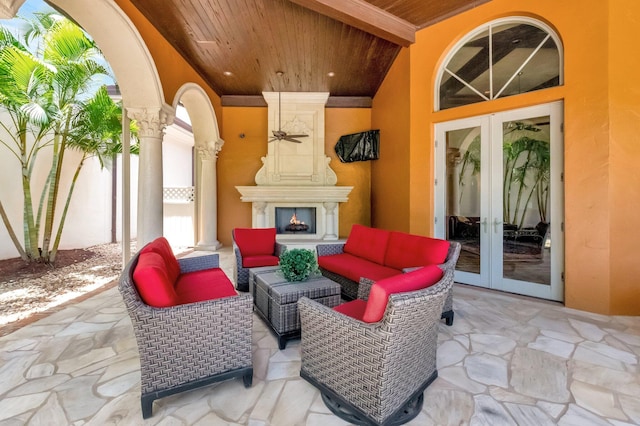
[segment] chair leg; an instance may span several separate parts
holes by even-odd
[[[252,386],[253,372],[254,371],[251,371],[243,376],[243,381],[245,388],[249,388]]]
[[[141,403],[142,413],[143,419],[146,419],[152,416],[152,408],[154,399],[152,395],[142,395],[141,398]]]
[[[454,318],[454,313],[452,309],[451,311],[443,312],[441,316],[442,319],[445,319],[445,322],[447,326],[452,326]]]

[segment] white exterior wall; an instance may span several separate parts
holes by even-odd
[[[111,165],[101,169],[97,159],[87,159],[78,177],[65,223],[59,249],[83,248],[98,244],[111,242]],[[23,195],[19,162],[7,148],[0,144],[0,198],[17,236],[23,243]],[[58,201],[54,223],[54,238],[75,169],[81,157],[79,152],[68,149],[65,154]],[[42,190],[51,162],[51,148],[40,150],[32,177],[32,193],[35,215]],[[19,255],[4,225],[0,222],[0,259],[15,258]],[[131,236],[135,238],[136,228],[137,169],[138,161],[137,156],[131,156],[132,196],[132,221]],[[121,240],[121,162],[119,158],[118,172],[117,239]],[[6,134],[3,130],[0,134],[1,141],[9,141]],[[8,117],[3,114],[0,119],[7,123]],[[45,225],[42,221],[41,228]]]
[[[176,125],[167,127],[163,144],[163,187],[168,188],[184,188],[193,186],[193,174],[192,170],[193,158],[192,152],[194,144],[193,135],[189,132]],[[164,235],[170,243],[172,247],[177,248],[193,247],[195,243],[195,234],[194,230],[195,220],[195,201],[171,200],[165,200],[163,204]]]

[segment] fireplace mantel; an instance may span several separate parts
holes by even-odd
[[[331,159],[325,155],[325,106],[329,93],[283,92],[263,92],[268,108],[267,156],[262,158],[263,166],[255,176],[256,186],[236,186],[242,201],[252,203],[252,228],[275,227],[277,208],[315,208],[315,234],[306,233],[302,235],[278,235],[278,241],[307,239],[326,240],[337,240],[339,227],[339,204],[347,201],[353,186],[337,186],[337,176],[329,166]],[[282,123],[282,130],[290,134],[304,135],[297,138],[299,143],[282,140],[273,140],[273,131],[278,129]]]
[[[275,200],[282,202],[344,202],[348,201],[348,196],[353,188],[352,186],[252,186],[235,186],[241,195],[242,202],[271,202]]]
[[[353,188],[352,186],[270,186],[235,186],[241,195],[241,201],[246,202],[251,202],[253,207],[252,218],[252,227],[258,228],[273,227],[275,223],[275,208],[280,207],[311,207],[316,209],[316,235],[285,235],[279,236],[279,241],[314,238],[320,240],[338,240],[339,220],[339,203],[348,201],[348,196]]]

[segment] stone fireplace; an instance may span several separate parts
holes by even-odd
[[[277,92],[262,92],[268,106],[268,129],[267,140],[272,139],[272,131],[277,129],[282,122],[282,130],[290,134],[303,134],[308,136],[296,138],[300,143],[283,140],[268,142],[267,156],[262,158],[263,165],[255,177],[256,186],[237,186],[242,202],[252,202],[252,227],[277,227],[279,241],[311,240],[337,240],[339,227],[339,204],[347,201],[353,186],[337,186],[337,176],[329,166],[330,158],[325,156],[324,147],[325,143],[324,132],[325,125],[324,110],[329,93],[316,93],[282,92],[279,100]]]

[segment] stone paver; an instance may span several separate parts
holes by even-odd
[[[457,285],[454,289],[455,322],[452,328],[440,323],[438,355],[439,377],[425,392],[425,402],[422,413],[408,424],[413,426],[457,424],[482,425],[598,425],[611,426],[640,424],[640,318],[604,316],[564,308],[559,304]],[[318,390],[299,377],[300,346],[297,341],[290,342],[285,350],[279,352],[275,338],[258,317],[254,318],[253,342],[254,358],[254,381],[251,389],[245,389],[240,380],[233,380],[158,400],[151,419],[143,421],[140,413],[139,362],[133,331],[117,288],[112,288],[67,307],[0,338],[0,426],[16,424],[38,425],[42,424],[249,425],[254,426],[347,425],[325,407]],[[221,249],[221,266],[231,277],[233,261],[231,249]]]

